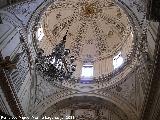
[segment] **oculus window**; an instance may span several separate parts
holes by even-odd
[[[122,65],[124,61],[122,56],[120,51],[113,59],[113,63],[114,69],[118,68]]]

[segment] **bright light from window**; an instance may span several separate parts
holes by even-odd
[[[123,64],[123,58],[121,54],[121,52],[113,58],[113,63],[114,69],[118,68],[119,67]]]
[[[42,25],[39,29],[38,27],[36,38],[37,37],[38,40],[41,41],[44,35]]]
[[[94,77],[93,76],[93,65],[84,65],[82,68],[82,72],[81,77],[86,78]]]

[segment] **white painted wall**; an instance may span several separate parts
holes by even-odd
[[[20,41],[19,37],[20,37],[19,33],[16,27],[11,24],[7,22],[3,21],[3,24],[0,24],[0,50],[1,52],[3,57],[10,56],[12,56],[13,55],[16,48],[17,47],[18,47]]]
[[[18,30],[17,26],[15,26],[8,22],[3,20],[3,24],[0,24],[0,50],[4,59],[6,56],[10,56],[12,61],[13,57],[14,58],[17,53],[23,52],[21,47],[19,46],[22,46],[20,42],[20,34]],[[17,77],[17,80],[20,81],[21,79],[22,83],[22,84],[18,93],[17,94],[20,103],[22,108],[26,115],[27,116],[29,104],[30,98],[30,91],[31,77],[30,72],[26,70],[27,72],[26,76],[24,77],[21,76],[22,72],[21,74],[19,68],[18,71],[20,76]],[[23,67],[19,67],[21,68],[25,67],[28,63],[28,61],[27,59],[23,61],[21,60],[23,62],[19,62],[21,65],[18,66],[23,66]],[[15,84],[12,85],[16,88]],[[25,70],[27,68],[23,69]],[[14,81],[12,80],[11,80],[12,82]],[[7,108],[8,110],[10,109],[8,108]],[[3,92],[5,92],[4,90]],[[5,99],[4,101],[6,101]],[[16,93],[16,90],[15,91]]]

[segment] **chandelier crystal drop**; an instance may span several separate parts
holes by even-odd
[[[67,34],[68,30],[65,35],[59,44],[53,49],[51,54],[47,56],[45,54],[44,56],[44,51],[41,49],[38,50],[36,61],[35,60],[36,65],[36,69],[45,76],[49,77],[50,80],[55,81],[55,80],[58,81],[69,80],[73,74],[73,73],[76,69],[76,65],[74,63],[75,59],[74,56],[69,56],[70,52],[70,50],[69,49],[65,49],[65,46]]]

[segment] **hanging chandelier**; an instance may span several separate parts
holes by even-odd
[[[49,77],[50,80],[55,81],[55,80],[58,81],[69,80],[71,77],[73,73],[76,69],[76,65],[74,65],[74,60],[75,62],[74,56],[69,56],[70,52],[70,50],[69,49],[65,49],[65,46],[67,34],[68,30],[65,35],[58,45],[53,49],[51,54],[47,56],[43,54],[45,52],[41,49],[39,49],[37,55],[36,62],[35,60],[36,65],[36,69],[44,75],[42,76],[46,76]]]

